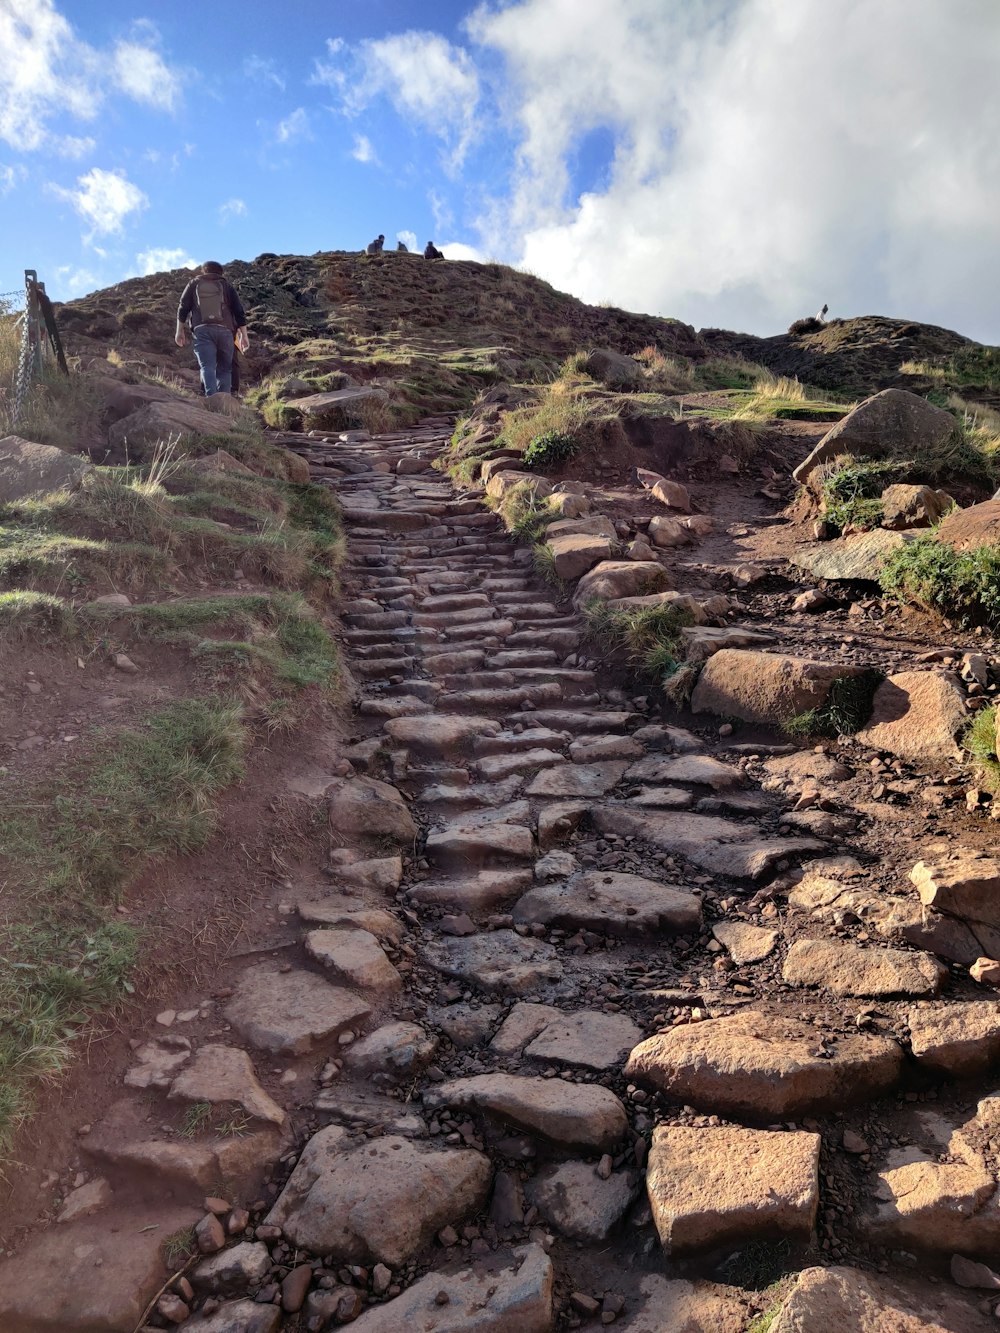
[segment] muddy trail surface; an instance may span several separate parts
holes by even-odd
[[[996,1001],[969,978],[968,963],[996,942],[989,921],[926,910],[908,873],[918,861],[939,885],[945,837],[973,851],[991,846],[991,824],[968,807],[958,764],[912,764],[850,740],[803,745],[708,712],[677,714],[609,669],[563,590],[544,583],[474,490],[458,492],[431,464],[447,444],[449,425],[436,421],[392,436],[294,439],[317,481],[340,496],[349,538],[342,611],[344,656],[356,686],[346,748],[307,784],[327,834],[275,881],[255,931],[194,1002],[165,1010],[131,1049],[118,1099],[81,1134],[61,1215],[0,1263],[0,1333],[79,1333],[173,1327],[222,1333],[355,1327],[362,1333],[530,1333],[612,1325],[637,1333],[736,1333],[844,1328],[962,1333],[994,1326],[990,1279],[973,1267],[1000,1243],[993,1068],[1000,1054]],[[754,646],[893,671],[927,651],[955,659],[984,640],[947,644],[868,599],[833,598],[819,616],[790,611],[802,584],[787,559],[806,532],[782,515],[785,481],[767,475],[690,483],[696,505],[715,519],[715,533],[670,560],[674,587],[701,600],[726,593],[730,610],[694,630],[692,642]],[[642,487],[613,486],[602,497],[607,514],[650,513]]]

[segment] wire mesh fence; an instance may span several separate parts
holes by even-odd
[[[0,413],[10,427],[16,426],[21,418],[33,380],[41,376],[45,362],[52,357],[63,373],[68,373],[60,336],[51,303],[34,270],[26,270],[24,288],[0,294]]]

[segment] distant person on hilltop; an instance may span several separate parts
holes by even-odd
[[[400,240],[397,243],[396,251],[400,253],[409,253],[408,247],[404,242]]]
[[[826,317],[829,308],[827,303],[824,304],[816,317],[817,321],[821,323],[825,322]]]
[[[223,267],[215,261],[208,261],[201,265],[200,273],[184,288],[177,311],[175,342],[181,349],[187,345],[189,326],[193,331],[193,348],[199,367],[205,396],[231,393],[234,343],[245,353],[249,346],[244,307],[234,287],[225,277]]]
[[[429,259],[444,259],[443,253],[434,245],[433,241],[428,240],[423,253],[424,258]]]
[[[375,255],[383,253],[385,237],[380,233],[378,237],[367,245],[365,253],[368,255]]]

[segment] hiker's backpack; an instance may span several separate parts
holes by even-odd
[[[197,323],[227,327],[233,327],[227,300],[224,280],[219,277],[204,276],[197,279],[195,287],[195,302],[198,312]]]

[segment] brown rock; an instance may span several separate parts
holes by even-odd
[[[567,581],[579,578],[598,563],[608,560],[611,554],[611,543],[602,536],[564,533],[556,536],[547,535],[547,544],[552,554],[553,566],[558,577]]]
[[[927,485],[895,484],[883,490],[881,497],[883,515],[882,527],[898,530],[929,527],[938,522],[955,504],[954,500],[943,491],[934,489]]]
[[[332,832],[343,841],[362,841],[366,839],[386,838],[401,844],[413,844],[417,831],[403,798],[395,787],[375,779],[364,777],[357,777],[352,779],[335,781],[327,790],[328,813]]]
[[[379,995],[390,995],[401,989],[402,977],[390,962],[375,936],[366,931],[358,929],[319,929],[308,932],[305,938],[306,952],[329,971],[337,981],[347,986]]]
[[[285,1120],[285,1112],[263,1089],[257,1079],[249,1056],[244,1050],[228,1046],[210,1044],[200,1048],[191,1061],[173,1080],[168,1096],[171,1100],[182,1099],[190,1102],[233,1103],[241,1106],[249,1116],[281,1126]]]
[[[969,970],[973,980],[980,984],[996,987],[1000,987],[1000,961],[980,956],[972,965]]]
[[[993,1000],[945,1004],[925,1003],[910,1010],[906,1019],[910,1028],[912,1052],[918,1063],[934,1071],[957,1077],[965,1077],[984,1072],[1000,1060],[1000,1008]]]
[[[458,1221],[485,1202],[493,1172],[488,1157],[469,1149],[435,1149],[392,1134],[370,1141],[352,1141],[345,1129],[330,1125],[313,1136],[266,1220],[269,1225],[280,1226],[285,1237],[297,1246],[341,1260],[357,1262],[380,1261],[394,1268],[408,1261],[444,1225]]]
[[[978,851],[957,848],[942,859],[918,862],[911,871],[909,878],[918,891],[921,903],[936,910],[971,921],[1000,928],[1000,862]]]
[[[701,925],[702,901],[692,893],[635,875],[594,871],[578,874],[563,882],[536,886],[515,904],[513,914],[515,921],[571,929],[584,928],[620,937],[642,934],[684,933]]]
[[[902,1071],[903,1053],[894,1040],[864,1035],[839,1036],[823,1033],[811,1025],[751,1010],[731,1016],[675,1028],[647,1039],[633,1050],[624,1071],[626,1078],[655,1087],[673,1099],[710,1113],[770,1122],[828,1110],[877,1097],[895,1085]]]
[[[225,1012],[226,1019],[241,1036],[259,1049],[292,1055],[306,1054],[315,1045],[363,1022],[370,1012],[369,1005],[348,990],[331,985],[313,974],[300,969],[284,973],[274,966],[256,966],[243,973]]]
[[[797,940],[788,951],[782,973],[784,980],[794,985],[820,986],[838,995],[868,997],[895,995],[933,995],[939,991],[947,978],[947,969],[929,954],[892,949],[868,948],[832,940]]]
[[[581,607],[591,600],[612,601],[616,599],[649,594],[670,588],[670,580],[666,570],[659,563],[652,561],[603,561],[581,578],[574,595],[574,605]]]
[[[779,935],[778,931],[753,926],[743,922],[718,922],[713,928],[713,935],[727,950],[735,963],[741,966],[748,963],[758,962],[770,955],[776,946]]]
[[[213,1254],[221,1250],[225,1244],[225,1232],[219,1219],[213,1214],[209,1213],[202,1217],[195,1227],[195,1242],[200,1253],[207,1254]]]
[[[654,1130],[647,1172],[647,1190],[655,1224],[666,1254],[673,1255],[745,1241],[757,1235],[779,1235],[806,1242],[812,1234],[819,1198],[818,1166],[821,1136],[805,1132],[777,1133],[734,1127],[695,1129],[663,1125]]]
[[[887,388],[861,401],[841,421],[837,422],[793,473],[794,480],[805,485],[814,469],[840,455],[850,454],[860,458],[913,458],[928,448],[945,445],[956,437],[961,428],[952,414],[905,390]]]
[[[312,1281],[313,1271],[309,1264],[301,1264],[292,1269],[281,1282],[281,1309],[289,1314],[297,1312],[302,1308]]]
[[[628,1127],[623,1105],[610,1090],[598,1085],[572,1084],[559,1079],[536,1078],[505,1074],[483,1074],[452,1080],[425,1090],[423,1103],[431,1109],[439,1107],[475,1108],[499,1120],[562,1145],[603,1151],[618,1143]]]
[[[1000,545],[1000,501],[994,496],[989,500],[952,513],[942,521],[936,533],[937,539],[959,551],[983,545]]]
[[[888,677],[875,691],[871,716],[865,727],[856,734],[861,744],[905,758],[939,764],[946,759],[960,757],[961,751],[955,739],[968,723],[968,717],[964,704],[965,696],[956,677],[951,672],[909,671]]]
[[[851,1269],[833,1268],[808,1268],[801,1272],[770,1328],[770,1333],[854,1333],[989,1333],[996,1325],[946,1289],[910,1281],[906,1286]]]
[[[703,668],[692,696],[691,707],[694,712],[711,712],[748,721],[781,724],[798,715],[825,703],[833,685],[838,680],[863,674],[864,668],[773,653],[736,649],[723,649],[710,657]]]

